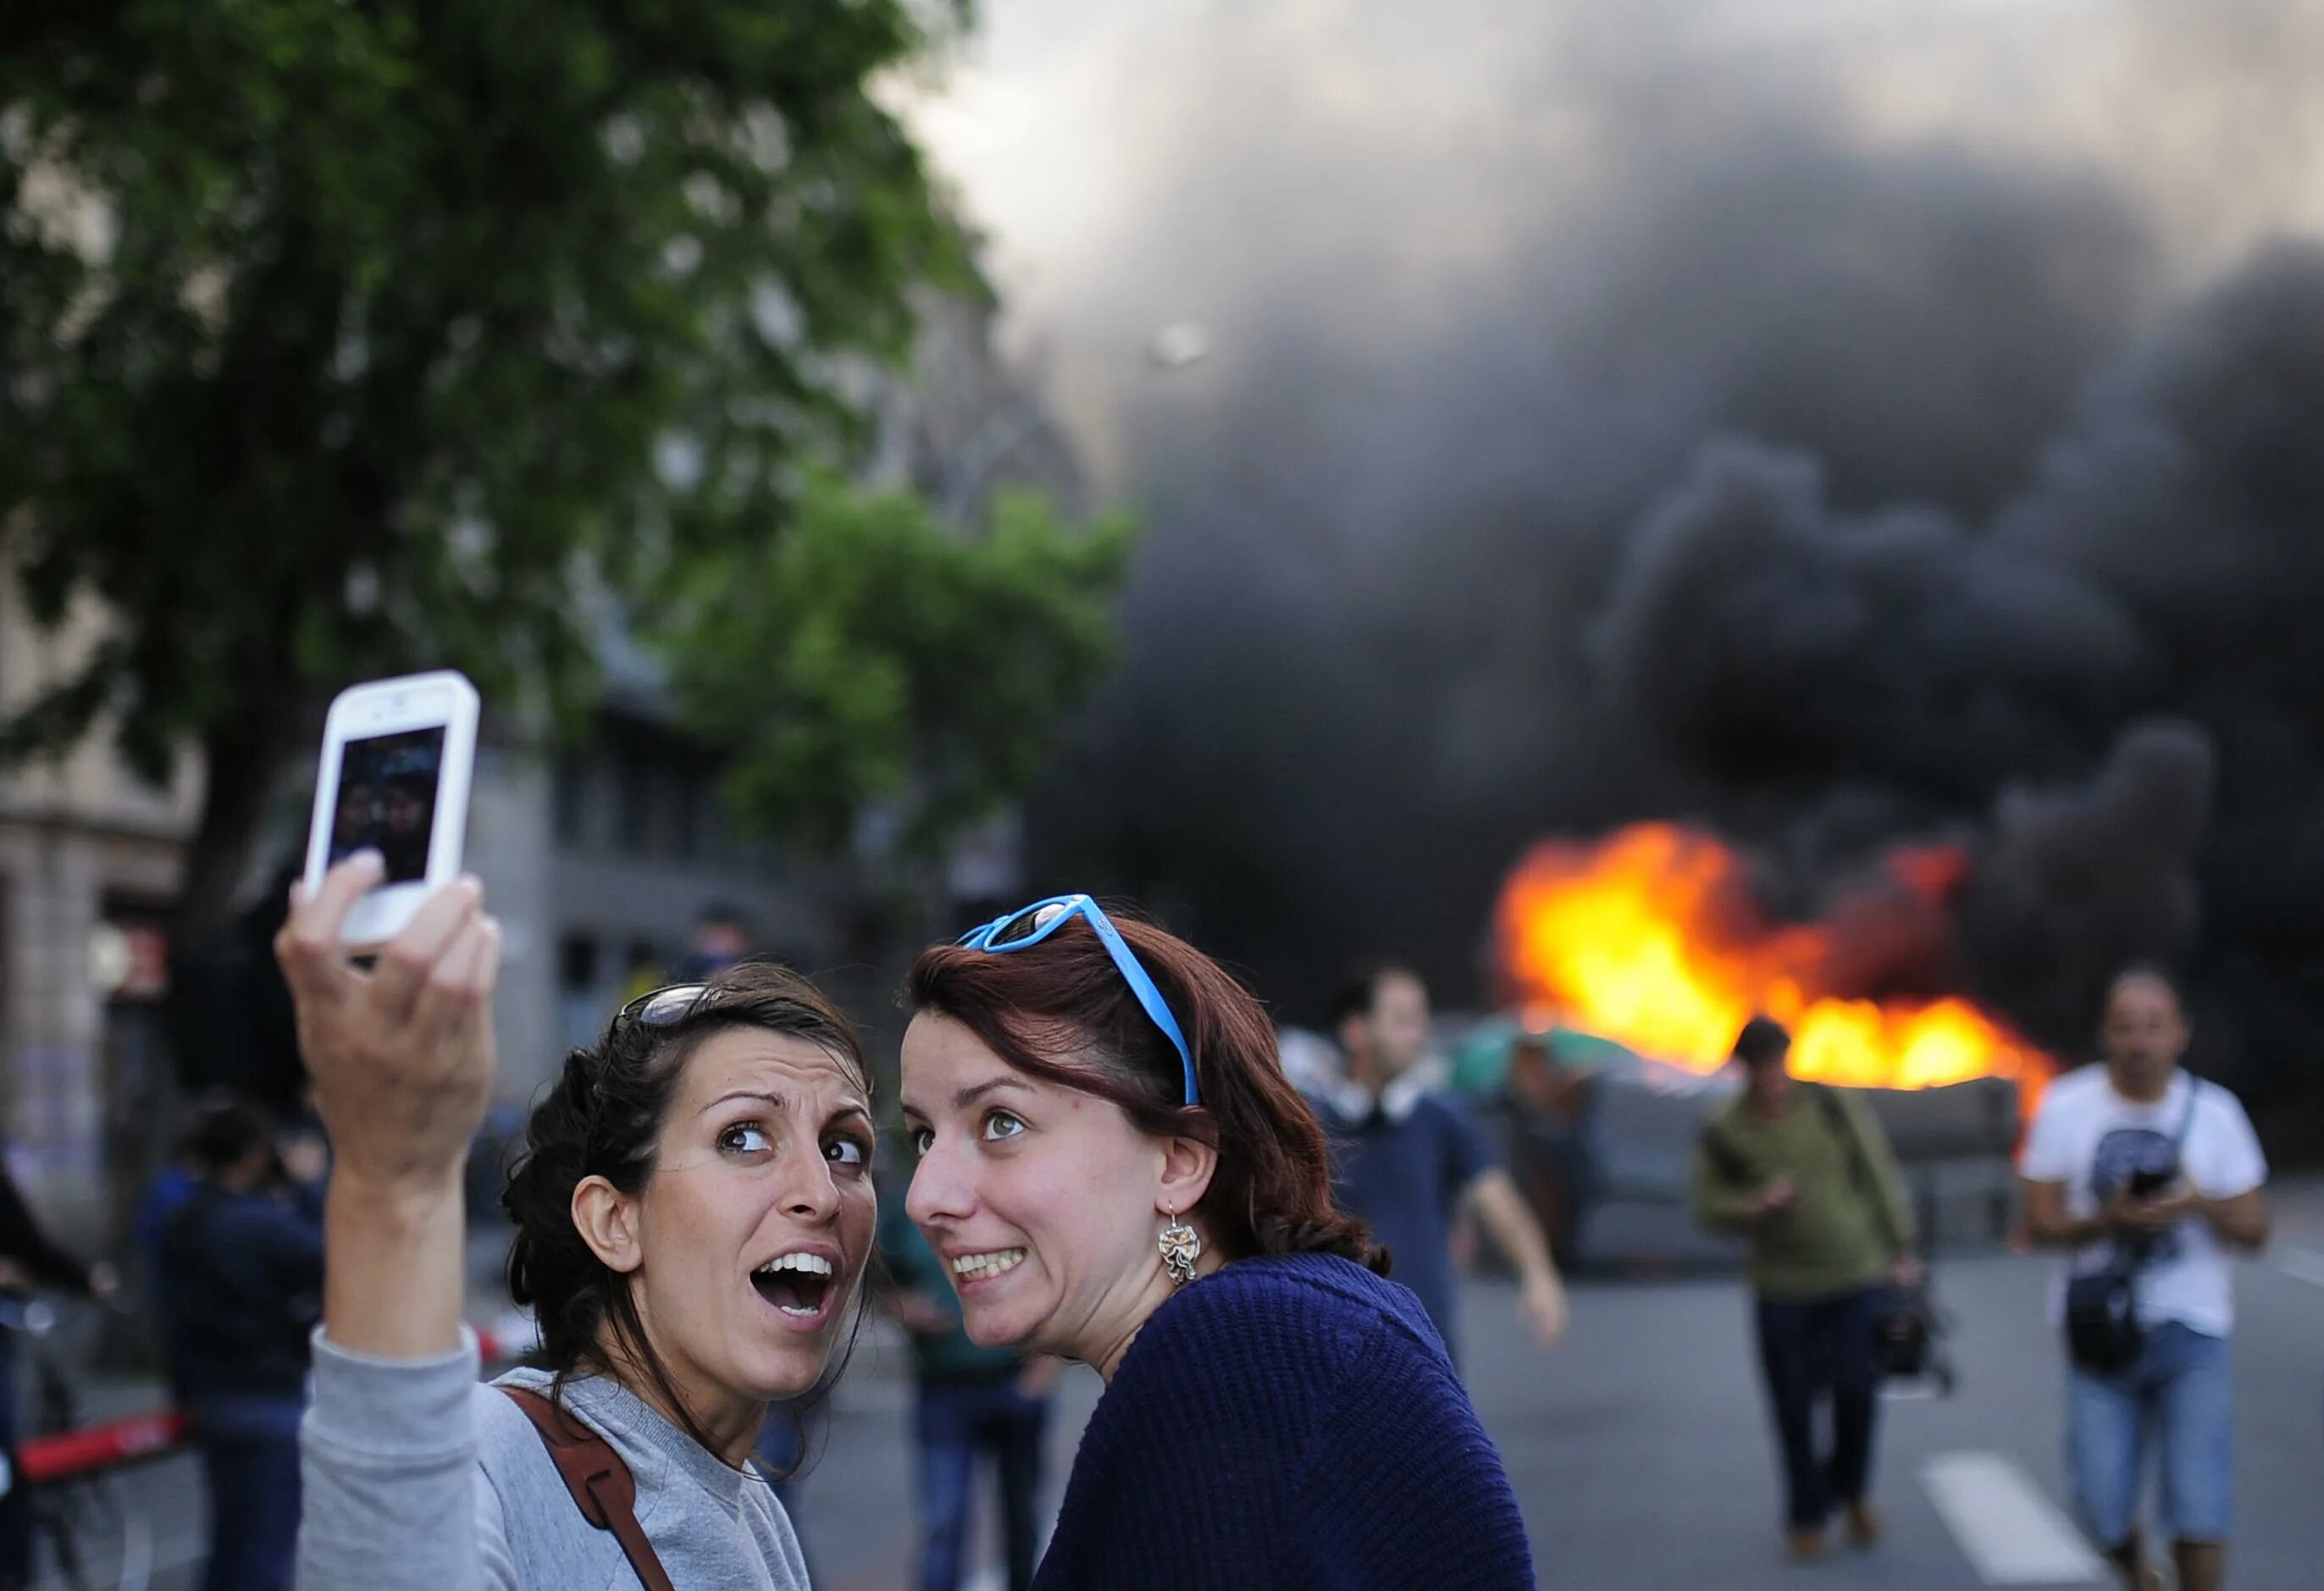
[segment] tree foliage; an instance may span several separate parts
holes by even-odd
[[[1112,652],[1111,606],[1130,543],[1130,525],[1118,518],[1085,529],[1062,525],[1038,495],[1000,493],[988,529],[968,535],[944,525],[923,501],[905,494],[860,496],[827,476],[809,481],[788,533],[697,561],[673,611],[664,642],[682,715],[708,742],[736,749],[727,780],[731,804],[755,826],[827,849],[847,840],[857,814],[874,806],[897,819],[906,845],[924,852],[997,809],[1034,777],[1063,710],[1099,679]]]
[[[913,283],[966,280],[963,250],[909,140],[871,88],[928,42],[912,0],[23,0],[0,11],[0,545],[43,623],[95,597],[116,620],[80,669],[0,729],[0,751],[59,748],[107,722],[134,765],[157,775],[187,742],[208,752],[212,786],[188,890],[216,887],[239,866],[272,774],[312,731],[315,704],[347,680],[420,664],[461,666],[501,701],[520,682],[568,702],[589,677],[592,590],[650,599],[696,559],[757,545],[784,522],[801,460],[848,442],[851,384],[908,344]]]

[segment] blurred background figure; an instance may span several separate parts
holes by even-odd
[[[745,916],[736,908],[722,901],[706,906],[698,915],[691,932],[688,947],[673,970],[673,981],[704,981],[736,964],[752,952],[751,931]]]
[[[1877,1543],[1883,1527],[1870,1496],[1881,1312],[1890,1284],[1916,1285],[1920,1276],[1912,1213],[1886,1136],[1860,1100],[1842,1091],[1795,1081],[1787,1070],[1792,1037],[1780,1024],[1757,1016],[1741,1030],[1734,1052],[1747,1076],[1746,1090],[1714,1115],[1699,1140],[1694,1174],[1694,1207],[1706,1226],[1746,1235],[1761,1365],[1784,1467],[1789,1545],[1795,1559],[1821,1557],[1832,1510],[1844,1510],[1850,1544],[1866,1550]],[[1819,1430],[1819,1405],[1829,1396],[1833,1435],[1827,1448]]]
[[[880,1253],[894,1283],[887,1303],[908,1334],[916,1370],[913,1433],[921,1537],[918,1591],[957,1591],[964,1584],[980,1459],[991,1459],[995,1476],[1009,1591],[1028,1589],[1041,1545],[1038,1511],[1050,1392],[1061,1367],[1054,1358],[1028,1356],[1016,1349],[979,1347],[964,1330],[959,1300],[935,1251],[904,1212],[901,1187],[882,1205]]]
[[[2218,1591],[2229,1530],[2236,1432],[2229,1349],[2235,1307],[2228,1254],[2261,1248],[2268,1237],[2267,1163],[2241,1103],[2227,1090],[2190,1076],[2180,1065],[2192,1035],[2176,982],[2158,967],[2135,967],[2118,975],[2108,995],[2100,1032],[2104,1061],[2061,1079],[2044,1097],[2021,1155],[2026,1230],[2034,1243],[2068,1251],[2056,1296],[2066,1293],[2065,1275],[2119,1274],[2126,1278],[2138,1337],[2118,1362],[2069,1331],[2068,1445],[2070,1480],[2084,1526],[2112,1561],[2128,1591],[2149,1591],[2139,1505],[2150,1449],[2158,1448],[2163,1519],[2171,1533],[2179,1591]]]
[[[1331,1025],[1347,1062],[1343,1078],[1322,1081],[1311,1098],[1331,1137],[1338,1197],[1343,1208],[1364,1219],[1394,1258],[1393,1280],[1414,1290],[1458,1363],[1452,1231],[1464,1209],[1472,1210],[1519,1275],[1521,1309],[1539,1342],[1553,1345],[1565,1330],[1565,1293],[1542,1231],[1484,1135],[1462,1105],[1437,1090],[1425,1063],[1430,1036],[1426,988],[1416,975],[1398,967],[1368,964],[1345,979],[1330,1009]]]
[[[1495,1106],[1505,1124],[1510,1148],[1510,1173],[1543,1228],[1554,1261],[1564,1271],[1572,1265],[1580,1216],[1591,1192],[1591,1163],[1588,1145],[1589,1108],[1591,1094],[1588,1074],[1562,1062],[1544,1035],[1522,1032],[1512,1043],[1507,1076]]]
[[[111,1299],[117,1288],[117,1276],[107,1263],[86,1264],[52,1242],[26,1203],[5,1162],[0,1156],[0,1292],[21,1296],[39,1287],[81,1298]],[[32,1518],[29,1494],[11,1473],[5,1494],[0,1494],[0,1588],[29,1585],[32,1557]],[[15,1340],[14,1333],[0,1330],[0,1446],[13,1459],[21,1433]]]
[[[160,1252],[168,1285],[161,1298],[170,1378],[203,1460],[210,1510],[210,1550],[204,1591],[280,1591],[290,1585],[300,1503],[299,1430],[310,1361],[309,1335],[319,1317],[324,1257],[318,1143],[297,1139],[287,1166],[270,1119],[249,1104],[226,1103],[206,1108],[188,1136],[188,1157],[196,1185],[167,1221]]]

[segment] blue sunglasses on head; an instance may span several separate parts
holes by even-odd
[[[1184,1104],[1192,1108],[1199,1103],[1194,1066],[1181,1029],[1149,975],[1093,897],[1084,893],[1050,897],[999,916],[963,935],[956,943],[963,947],[995,953],[1017,951],[1042,942],[1065,924],[1078,917],[1088,922],[1140,1005],[1178,1054],[1184,1071]]]

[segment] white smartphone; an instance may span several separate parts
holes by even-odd
[[[378,851],[385,861],[385,879],[356,903],[346,919],[341,938],[349,944],[383,944],[404,927],[429,895],[460,874],[480,704],[475,686],[458,672],[445,670],[356,685],[338,694],[329,708],[318,768],[306,868],[308,891],[318,890],[327,868],[365,848]]]

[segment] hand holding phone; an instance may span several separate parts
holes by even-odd
[[[320,891],[293,890],[292,913],[274,944],[293,998],[301,1055],[336,1157],[325,1218],[332,1259],[325,1276],[324,1325],[331,1340],[352,1351],[402,1359],[434,1357],[458,1347],[466,1288],[462,1187],[467,1149],[490,1099],[493,1056],[491,1002],[502,938],[474,879],[461,878],[435,892],[370,966],[348,952],[348,914],[379,893],[381,863],[372,852],[328,870]]]
[[[345,943],[362,945],[383,944],[410,922],[424,898],[460,875],[479,709],[475,688],[457,672],[441,671],[358,685],[340,694],[329,709],[318,772],[305,875],[308,897],[318,896],[328,869],[368,850],[383,862],[381,882],[355,903],[344,920]]]

